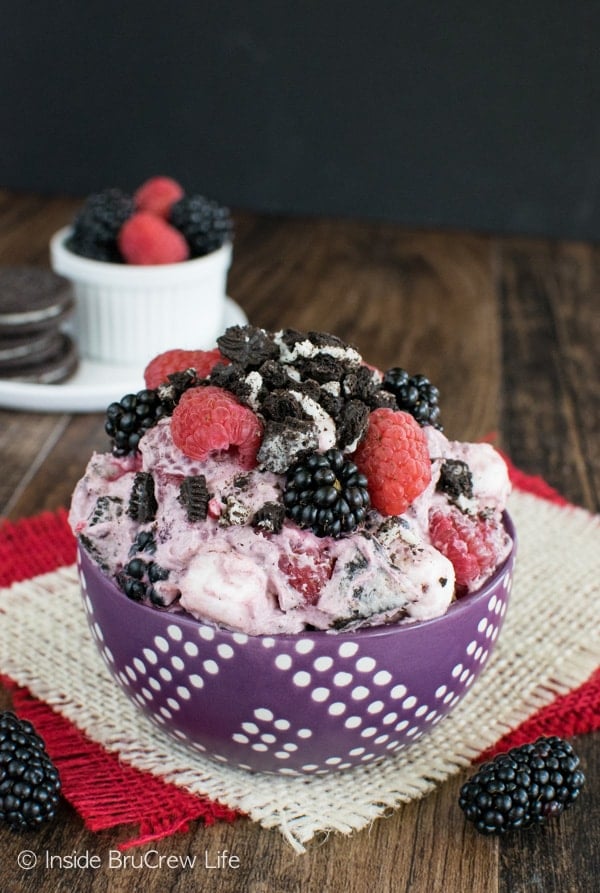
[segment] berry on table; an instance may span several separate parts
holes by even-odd
[[[38,829],[41,825],[55,817],[61,786],[58,772],[47,752],[43,741],[28,721],[18,719],[10,710],[0,714],[0,821],[5,821],[13,831],[25,831]]]
[[[214,386],[193,388],[184,392],[173,412],[171,426],[172,441],[188,457],[204,461],[211,454],[228,451],[236,453],[243,468],[250,469],[256,465],[256,455],[261,443],[263,427],[259,418],[247,407],[242,405],[228,392]]]
[[[482,765],[476,773],[460,790],[459,804],[467,819],[483,834],[498,834],[543,823],[569,809],[579,795],[586,778],[579,768],[579,759],[570,744],[557,736],[539,738],[534,742],[514,748]]]
[[[288,471],[283,497],[283,502],[288,516],[301,527],[311,529],[318,537],[330,536],[336,538],[351,532],[365,520],[370,504],[367,479],[352,461],[345,458],[342,452],[336,449],[330,449],[323,453],[313,452],[293,465]]]
[[[439,390],[423,375],[410,376],[407,371],[399,367],[394,367],[385,372],[381,387],[395,395],[398,408],[403,411],[410,413],[420,425],[431,425],[441,430],[441,426],[439,422],[440,413],[439,402]]]
[[[138,211],[128,218],[119,231],[117,240],[119,249],[125,261],[130,264],[143,265],[159,265],[177,263],[187,260],[189,256],[189,249],[186,241],[182,234],[162,218],[145,211]]]
[[[144,371],[144,380],[147,388],[156,388],[167,381],[169,375],[193,368],[198,379],[207,378],[217,362],[226,365],[230,362],[223,356],[218,348],[209,350],[175,349],[168,350],[156,356],[149,362]]]
[[[386,516],[403,514],[428,485],[431,479],[431,465],[425,434],[412,416],[407,413],[383,407],[371,411],[367,430],[354,455],[354,460],[360,471],[365,474],[369,482],[369,491],[373,507]]]
[[[191,257],[198,257],[203,256],[216,250],[232,239],[233,225],[228,209],[200,195],[193,195],[183,197],[171,207],[169,218],[171,224],[179,230],[185,237],[189,246]]]
[[[143,183],[136,191],[133,197],[136,210],[146,211],[163,218],[167,219],[173,204],[184,196],[184,191],[181,185],[174,179],[166,176],[154,176]]]

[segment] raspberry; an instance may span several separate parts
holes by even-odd
[[[432,545],[448,558],[455,567],[457,594],[464,594],[473,583],[496,565],[498,553],[502,549],[504,534],[499,524],[494,520],[464,514],[455,508],[448,511],[434,510],[429,521],[429,532]]]
[[[256,455],[262,439],[262,424],[256,415],[247,407],[243,406],[228,392],[214,386],[193,388],[185,391],[173,413],[171,427],[173,441],[178,448],[190,458],[204,460],[210,455],[218,452],[236,450],[240,463],[244,468],[249,469],[256,465]]]
[[[301,594],[307,604],[315,605],[318,601],[323,587],[331,577],[333,566],[333,561],[328,555],[315,549],[307,548],[299,549],[292,554],[281,554],[278,563],[279,568],[286,576],[291,587]]]
[[[189,250],[185,238],[173,227],[161,218],[145,211],[139,211],[131,216],[121,227],[118,237],[118,247],[126,262],[131,264],[142,265],[154,265],[176,263],[186,260],[189,256]]]
[[[216,363],[229,364],[228,360],[224,358],[218,348],[209,351],[177,349],[168,350],[154,357],[147,366],[144,372],[146,387],[152,389],[167,381],[168,376],[177,372],[182,372],[190,368],[195,370],[199,379],[208,377]]]
[[[155,176],[144,182],[133,195],[136,210],[148,212],[168,220],[171,206],[184,196],[184,191],[180,184],[172,178],[164,176]]]
[[[369,416],[368,428],[354,455],[354,462],[369,481],[369,490],[372,506],[384,515],[403,514],[431,481],[431,464],[425,436],[420,426],[408,413],[384,407],[373,410]]]

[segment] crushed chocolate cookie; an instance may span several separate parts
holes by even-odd
[[[285,509],[282,503],[272,502],[267,502],[256,511],[251,521],[253,527],[266,532],[278,534],[282,528],[285,515]]]
[[[120,516],[123,510],[123,502],[121,498],[117,497],[112,497],[105,495],[100,495],[97,500],[95,507],[88,525],[92,526],[105,521],[110,521]]]
[[[256,368],[269,359],[278,359],[279,351],[271,335],[264,330],[250,325],[229,327],[222,336],[217,339],[218,346],[222,354],[229,359],[238,363],[245,369]]]
[[[131,518],[141,524],[154,520],[158,506],[155,495],[154,480],[150,472],[137,472],[135,475],[129,501],[127,512]]]
[[[191,368],[170,374],[167,378],[167,381],[158,386],[157,392],[160,402],[166,415],[172,414],[173,410],[178,403],[183,393],[190,388],[196,387],[205,380],[199,378],[196,373],[196,369]]]
[[[290,390],[300,393],[308,397],[314,401],[319,403],[322,390],[319,384],[315,381],[311,379],[294,381],[290,385]]]
[[[259,467],[281,475],[303,454],[318,448],[318,431],[313,422],[302,419],[289,418],[284,422],[269,420],[266,423],[262,442],[257,455]]]
[[[267,360],[259,367],[258,371],[262,378],[263,385],[268,391],[284,389],[289,386],[290,380],[286,371],[279,363],[274,360]]]
[[[436,486],[436,490],[446,493],[451,501],[456,502],[461,496],[469,499],[473,497],[473,477],[468,464],[461,460],[449,459],[445,459],[441,466],[440,475]]]
[[[223,508],[219,517],[218,522],[220,526],[240,526],[245,524],[249,521],[250,515],[250,510],[248,506],[230,494],[223,501]]]
[[[79,534],[78,539],[80,543],[96,564],[104,571],[108,571],[108,565],[107,565],[95,544],[84,534]]]
[[[358,442],[365,432],[368,426],[369,408],[360,400],[352,399],[343,406],[337,421],[338,433],[338,444],[341,449]]]
[[[345,351],[350,349],[354,350],[354,348],[337,336],[330,333],[317,331],[309,331],[306,336],[314,346],[319,348],[334,347],[339,348]]]
[[[237,489],[242,491],[247,489],[250,483],[250,475],[246,473],[247,474],[240,474],[234,477],[233,482],[233,486]]]
[[[342,393],[348,398],[354,398],[359,399],[368,404],[375,394],[378,389],[378,385],[374,379],[372,370],[365,366],[359,366],[345,375],[342,381]]]
[[[345,404],[343,398],[329,391],[322,387],[319,394],[318,401],[324,410],[336,421],[342,412]]]
[[[296,344],[303,342],[307,340],[307,333],[292,329],[284,329],[279,332],[278,336],[283,344],[291,351],[292,351]]]
[[[370,409],[385,408],[389,408],[394,410],[398,410],[397,402],[395,396],[389,392],[382,389],[376,388],[368,399],[368,404]]]
[[[331,624],[330,628],[333,630],[342,630],[350,626],[356,622],[362,620],[362,614],[355,608],[350,615],[346,617],[341,617],[334,620]],[[358,592],[359,597],[363,593]]]
[[[226,365],[219,363],[214,366],[210,374],[209,379],[210,384],[224,389],[230,392],[243,404],[247,404],[252,392],[252,386],[245,381],[245,371],[243,366],[235,361],[230,364]]]
[[[204,475],[189,475],[180,483],[178,500],[185,509],[187,518],[192,523],[205,520],[207,516],[210,496],[206,486],[206,479]]]
[[[313,379],[321,384],[331,381],[336,381],[340,379],[345,370],[345,365],[339,360],[327,354],[319,354],[315,357],[297,360],[295,366],[301,373],[303,379]]]
[[[261,410],[266,419],[282,422],[289,418],[307,418],[306,414],[297,398],[285,390],[274,390],[267,396],[262,404]]]
[[[367,558],[359,551],[357,551],[356,556],[345,565],[345,572],[347,575],[349,581],[357,574],[368,566],[369,562]]]

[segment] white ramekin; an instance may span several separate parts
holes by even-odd
[[[138,366],[146,363],[157,354],[172,348],[207,349],[214,347],[216,337],[222,333],[226,307],[226,281],[232,257],[232,245],[228,244],[206,256],[174,264],[142,266],[101,262],[76,255],[64,245],[71,232],[70,226],[57,231],[50,241],[50,259],[54,271],[72,281],[76,301],[74,331],[81,357],[113,364]]]

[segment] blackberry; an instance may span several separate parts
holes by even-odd
[[[163,601],[154,588],[153,584],[168,579],[169,571],[153,561],[146,561],[138,556],[130,560],[116,578],[119,585],[127,597],[135,601],[142,601],[148,599],[155,604],[162,606]]]
[[[138,552],[145,552],[154,553],[156,550],[156,542],[154,532],[151,530],[139,530],[129,550],[130,557]]]
[[[283,497],[283,501],[287,515],[301,527],[310,529],[317,535],[338,538],[345,533],[349,533],[365,520],[370,503],[366,477],[359,472],[357,466],[345,458],[341,450],[331,449],[324,453],[312,452],[293,465],[288,472]]]
[[[61,788],[58,772],[47,754],[43,740],[38,736],[30,722],[18,719],[10,710],[0,714],[0,821],[5,821],[13,831],[34,830],[55,817]]]
[[[538,738],[535,742],[520,746],[497,756],[490,762],[483,764],[475,775],[460,789],[459,804],[467,819],[474,823],[477,830],[484,834],[502,834],[515,829],[528,827],[558,816],[576,800],[585,781],[584,774],[578,769],[579,760],[569,743],[555,736]]]
[[[74,253],[92,259],[107,262],[122,263],[123,259],[117,246],[117,236],[122,225],[132,214],[134,210],[133,198],[119,189],[108,189],[90,195],[81,209],[74,219],[71,234],[66,246]]]
[[[127,597],[135,601],[143,601],[147,593],[147,584],[143,579],[146,567],[146,563],[142,559],[134,558],[127,564],[123,570],[116,575],[116,581]]]
[[[394,367],[386,371],[381,385],[382,389],[391,392],[395,397],[398,408],[411,414],[421,426],[430,425],[442,431],[440,422],[439,393],[438,388],[430,383],[429,379],[422,375],[410,376],[406,370],[398,367]]]
[[[189,245],[191,257],[199,257],[215,251],[232,238],[233,232],[233,225],[228,209],[200,195],[185,196],[173,204],[170,213],[170,221],[185,237]]]
[[[156,424],[159,419],[168,414],[167,408],[157,390],[145,389],[133,394],[126,394],[120,401],[111,403],[106,410],[105,430],[112,442],[112,451],[115,456],[123,456],[137,451],[140,440],[144,433]]]

